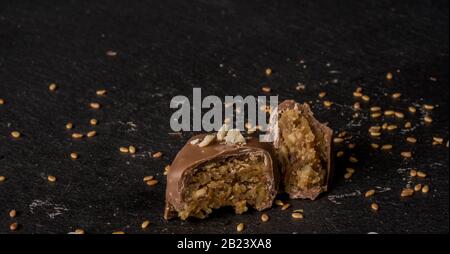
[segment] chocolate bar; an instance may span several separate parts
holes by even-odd
[[[261,143],[256,139],[245,139],[238,133],[241,139],[235,137],[233,140],[240,140],[241,144],[227,144],[224,140],[231,140],[230,135],[224,139],[218,134],[216,139],[214,135],[201,135],[193,137],[180,151],[172,163],[167,177],[166,204],[164,215],[165,219],[178,217],[184,220],[190,217],[205,218],[215,209],[228,206],[233,207],[237,214],[245,213],[251,207],[260,210],[270,208],[277,193],[279,176],[277,164],[272,159],[272,147],[270,143]]]
[[[329,127],[315,119],[311,110],[308,104],[300,104],[292,100],[286,100],[280,104],[271,116],[271,124],[269,127],[269,137],[271,137],[279,161],[281,165],[282,180],[285,192],[289,194],[290,198],[295,199],[299,198],[315,200],[320,193],[327,191],[330,184],[333,172],[332,140],[333,132]],[[275,123],[277,118],[278,124]]]

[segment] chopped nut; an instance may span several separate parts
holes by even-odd
[[[242,232],[243,231],[245,226],[244,227],[244,223],[239,223],[236,228],[237,232]]]
[[[260,218],[262,222],[267,222],[269,220],[269,216],[265,213],[264,212],[261,216],[261,218]]]
[[[375,211],[378,211],[379,209],[379,205],[376,203],[372,203],[371,205],[371,209]]]
[[[17,139],[18,138],[21,136],[21,133],[17,131],[12,131],[11,134],[12,137]]]
[[[218,132],[216,136],[217,136],[217,140],[219,141],[223,141],[224,140],[226,136],[228,131],[229,131],[229,126],[227,124],[223,124],[225,125],[222,125]]]
[[[189,142],[191,143],[189,144],[193,145],[197,145],[200,141],[200,139],[195,139]]]
[[[142,222],[141,227],[143,229],[149,228],[147,227],[150,225],[150,221],[148,220],[146,220]]]
[[[417,141],[417,139],[413,137],[407,137],[406,140],[407,142],[412,143],[416,143]]]
[[[155,152],[157,153],[153,154],[153,158],[158,158],[162,157],[163,153],[162,155],[162,152]]]
[[[215,135],[206,135],[202,141],[200,142],[198,146],[201,147],[205,147],[212,143],[215,139]]]
[[[420,184],[416,184],[414,187],[414,191],[418,192],[419,191],[422,189],[422,185],[419,183]]]
[[[406,152],[401,152],[401,156],[405,158],[411,158],[412,157],[412,153],[408,151],[404,151]]]
[[[374,189],[370,189],[372,190],[368,190],[365,194],[366,199],[367,198],[373,196],[375,194],[375,190]]]
[[[421,178],[425,178],[427,176],[426,173],[425,173],[422,171],[418,171],[417,174],[417,176]]]
[[[424,185],[422,188],[422,192],[424,193],[428,193],[429,191],[429,186],[428,185]]]
[[[410,188],[405,188],[407,189],[403,189],[401,193],[401,197],[408,197],[413,195],[414,194],[414,190]]]
[[[295,212],[291,214],[292,218],[297,219],[303,219],[303,214],[298,212]]]
[[[395,99],[397,99],[401,97],[401,93],[394,93],[393,95],[392,93],[392,98]]]
[[[237,129],[232,129],[228,131],[227,134],[224,139],[227,145],[228,144],[245,144],[246,142],[245,138],[242,136],[241,132]]]

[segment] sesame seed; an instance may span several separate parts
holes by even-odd
[[[384,115],[387,116],[391,116],[395,114],[396,113],[392,110],[386,110],[385,112],[384,110]]]
[[[438,144],[442,144],[444,140],[443,138],[437,137],[433,137],[433,141],[437,142]]]
[[[403,189],[401,193],[401,197],[408,197],[413,195],[414,194],[414,190],[410,188],[405,188],[407,189]]]
[[[361,93],[362,92],[362,88],[361,87],[357,87],[355,91]]]
[[[426,123],[430,123],[434,120],[429,116],[425,116],[424,119],[424,120]]]
[[[282,201],[277,199],[276,201],[275,199],[275,204],[279,206],[283,206],[284,204],[284,202]]]
[[[368,95],[364,95],[363,94],[362,99],[367,102],[370,101],[370,97]]]
[[[390,150],[394,147],[390,144],[386,144],[381,146],[381,150]]]
[[[2,175],[0,175],[0,182],[2,182],[6,181],[6,177]]]
[[[73,128],[73,124],[69,122],[69,123],[66,124],[65,128],[69,130]]]
[[[371,143],[371,147],[374,149],[378,149],[379,147],[379,145],[375,143]]]
[[[388,123],[384,123],[382,126],[382,129],[385,130],[388,128]]]
[[[370,132],[370,135],[374,137],[378,137],[382,135],[381,134],[380,132]]]
[[[96,95],[101,96],[105,95],[106,94],[106,90],[105,89],[101,89],[96,91]]]
[[[90,119],[89,123],[92,125],[94,125],[94,126],[98,124],[98,120],[96,119]]]
[[[417,174],[417,170],[413,169],[411,170],[410,171],[410,175],[411,177],[415,177]]]
[[[108,50],[106,53],[107,56],[112,57],[117,56],[117,52],[112,50]]]
[[[355,173],[355,169],[353,168],[346,168],[346,170],[347,172],[352,174]]]
[[[271,88],[267,86],[263,86],[262,89],[263,92],[266,93],[270,93],[271,92]]]
[[[129,148],[125,147],[121,147],[119,148],[120,152],[124,153],[128,153],[129,152]]]
[[[281,211],[282,209],[283,211],[288,209],[291,205],[288,203],[286,204],[285,204],[281,207]]]
[[[270,76],[272,73],[272,69],[270,68],[266,68],[265,70],[265,74],[268,76]]]
[[[354,173],[346,172],[348,173],[344,174],[344,178],[347,179],[351,178],[353,174]]]
[[[392,93],[392,98],[395,99],[397,99],[401,97],[401,93],[394,93],[393,95]]]
[[[349,143],[351,144],[348,144],[348,148],[350,149],[354,149],[356,146],[357,145],[353,143]]]
[[[53,92],[54,91],[56,91],[57,87],[58,86],[54,83],[51,83],[49,86],[49,90]]]
[[[412,153],[408,151],[403,151],[405,152],[401,152],[401,156],[405,158],[411,158],[412,157]]]
[[[21,133],[17,131],[12,131],[11,134],[12,137],[17,139],[18,138],[21,136]]]
[[[171,165],[166,165],[164,169],[164,173],[162,174],[167,175],[168,175],[169,172],[171,167],[169,166]]]
[[[326,92],[320,92],[319,95],[320,98],[324,98],[326,96]]]
[[[323,105],[328,108],[332,106],[333,104],[333,102],[329,101],[325,101],[324,100]]]
[[[72,136],[72,138],[77,139],[81,139],[83,136],[83,134],[79,133],[73,133]]]
[[[414,191],[418,192],[419,191],[422,189],[422,185],[419,183],[420,184],[416,184],[414,187]]]
[[[418,171],[417,174],[417,176],[421,178],[425,178],[427,176],[426,173],[425,173],[422,171]]]
[[[372,112],[376,112],[381,111],[381,107],[375,106],[374,106],[370,108],[371,113]]]
[[[433,110],[434,109],[434,105],[426,104],[424,104],[423,107],[427,110]]]
[[[145,183],[149,186],[153,186],[157,184],[158,182],[158,180],[152,179],[154,180],[150,180]]]
[[[428,193],[429,191],[429,186],[428,185],[424,185],[422,188],[422,192],[424,193]]]
[[[268,215],[265,213],[263,213],[260,218],[262,222],[266,222],[270,219]]]
[[[417,141],[417,139],[413,137],[407,137],[406,140],[407,142],[412,143],[416,143]]]
[[[149,228],[147,227],[150,225],[150,221],[148,220],[146,220],[142,222],[141,227],[143,229]]]
[[[129,146],[128,150],[129,148],[129,151],[130,154],[135,154],[136,152],[136,148],[133,146]]]
[[[83,229],[77,228],[79,229],[75,229],[75,232],[74,230],[73,234],[80,235],[85,234],[85,231]]]
[[[305,90],[306,88],[307,87],[303,84],[299,84],[301,83],[297,84],[296,89],[298,91]]]
[[[18,212],[14,209],[12,209],[9,213],[9,217],[14,218],[16,217],[17,213]]]
[[[244,227],[244,223],[239,223],[236,228],[237,232],[242,232],[243,231],[245,226]]]
[[[48,181],[51,182],[55,182],[56,181],[56,177],[51,175],[50,174],[47,178]]]
[[[9,225],[11,226],[9,227],[11,231],[16,231],[17,230],[19,225],[17,224],[19,223],[15,222]]]
[[[117,234],[121,235],[126,233],[123,231],[116,231],[111,234],[116,234],[117,236]]]
[[[362,97],[363,96],[361,92],[359,92],[355,91],[354,93],[353,91],[353,96],[356,97]]]
[[[355,157],[351,156],[350,158],[349,156],[349,161],[353,163],[357,163],[358,161],[359,160]]]
[[[412,106],[409,106],[408,109],[408,111],[412,113],[416,113],[416,108]]]
[[[146,182],[154,179],[154,176],[145,176],[143,179],[144,182]]]
[[[388,80],[392,80],[393,78],[393,74],[390,72],[389,71],[386,75],[386,79]]]
[[[336,155],[336,157],[340,158],[341,157],[344,155],[344,151],[338,151]]]
[[[79,158],[77,157],[79,157],[77,153],[71,153],[70,155],[71,159],[75,160]]]
[[[345,140],[342,138],[336,137],[338,138],[334,138],[333,141],[335,144],[338,144],[343,142]]]
[[[404,113],[400,112],[395,112],[395,116],[398,118],[404,118]]]
[[[412,127],[412,126],[411,122],[406,122],[404,126],[407,130],[408,129]]]
[[[381,115],[381,113],[377,112],[375,113],[373,113],[371,114],[371,118],[379,118]]]
[[[379,209],[379,205],[376,203],[372,203],[371,205],[371,209],[375,211],[378,211]]]
[[[4,105],[5,104],[5,100],[1,98],[0,99],[0,105]]]
[[[162,152],[155,152],[157,153],[153,154],[153,158],[158,158],[162,157],[163,153],[162,155]]]
[[[96,134],[96,131],[90,131],[87,133],[87,137],[90,137],[88,138],[96,136],[97,132]]]
[[[303,219],[303,214],[298,212],[295,212],[291,214],[292,218],[297,219]]]
[[[373,196],[375,194],[375,190],[374,189],[370,189],[372,190],[368,190],[365,194],[366,199],[367,198]]]
[[[93,102],[91,104],[90,102],[90,107],[93,109],[99,109],[101,106],[99,103]]]
[[[381,129],[381,127],[379,126],[372,126],[369,128],[369,132],[379,132]]]
[[[399,127],[396,125],[388,125],[387,127],[387,131],[388,129],[389,131],[397,129]]]
[[[359,102],[355,102],[353,106],[354,109],[356,110],[360,110],[361,108],[361,106]]]

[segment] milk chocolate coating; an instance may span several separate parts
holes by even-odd
[[[308,104],[302,104],[298,103],[293,100],[284,100],[277,108],[271,116],[271,124],[268,129],[270,138],[272,138],[274,147],[276,150],[280,148],[282,141],[280,137],[281,135],[279,127],[274,124],[275,116],[278,120],[282,113],[288,110],[293,110],[299,112],[302,116],[306,118],[309,123],[314,135],[322,137],[316,147],[322,147],[325,149],[319,149],[319,156],[321,159],[323,165],[326,169],[326,174],[324,184],[321,186],[305,190],[288,193],[290,198],[297,199],[297,198],[314,200],[318,197],[320,193],[325,192],[329,189],[334,170],[333,159],[333,130],[326,125],[319,122],[314,116]],[[287,167],[281,164],[281,174],[282,180],[284,183],[284,179],[289,173]]]
[[[199,135],[190,139],[186,144],[179,152],[175,158],[171,166],[167,176],[166,197],[166,204],[164,214],[164,219],[169,219],[177,216],[177,212],[182,208],[185,202],[183,199],[183,191],[186,186],[186,176],[189,171],[193,170],[206,163],[220,160],[232,157],[249,155],[256,152],[263,154],[265,163],[265,171],[269,179],[267,188],[270,190],[268,201],[263,204],[259,207],[254,207],[258,210],[263,210],[271,207],[278,190],[279,175],[277,163],[272,160],[273,149],[271,143],[262,143],[254,138],[247,140],[247,143],[242,145],[229,145],[221,143],[217,141],[205,147],[201,147],[190,143],[196,139],[202,140],[205,135]]]

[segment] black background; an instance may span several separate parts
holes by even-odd
[[[245,222],[247,233],[424,233],[449,232],[448,206],[448,147],[431,145],[432,136],[448,137],[449,10],[447,1],[230,1],[223,0],[185,1],[13,1],[0,0],[0,95],[7,103],[0,106],[0,174],[8,177],[0,186],[0,232],[9,233],[9,223],[17,221],[21,226],[16,233],[66,233],[80,227],[91,233],[110,233],[119,229],[129,233],[234,233],[237,222]],[[338,132],[347,130],[357,147],[351,151],[343,146],[335,148],[358,157],[357,171],[350,181],[343,178],[347,162],[346,157],[337,160],[334,188],[316,201],[290,201],[293,208],[283,211],[276,207],[268,211],[271,221],[261,224],[258,212],[253,211],[239,216],[227,209],[216,212],[207,220],[175,221],[166,222],[162,218],[165,184],[163,170],[192,133],[184,133],[182,137],[169,135],[170,99],[176,95],[191,95],[193,87],[201,87],[204,95],[260,95],[264,84],[272,86],[272,94],[284,99],[311,101],[316,116]],[[370,120],[368,108],[374,105],[405,112],[407,120],[413,123],[412,130],[397,130],[378,139],[370,138],[366,128],[378,122],[396,122],[390,118]],[[352,119],[353,92],[358,85],[372,100],[362,105],[361,117]],[[428,183],[432,190],[427,194],[416,193],[412,198],[400,198],[400,190],[410,183]],[[74,141],[64,126],[69,121],[74,122],[76,131],[98,130],[98,137]],[[405,109],[412,104],[418,106],[424,103],[438,105],[431,113],[433,124],[423,124],[424,109],[410,115]],[[407,178],[408,168],[417,168],[429,174],[425,180]],[[369,147],[372,142],[394,144],[392,152],[374,151]],[[135,156],[121,154],[117,148],[134,144],[139,149]],[[155,187],[145,186],[142,177],[153,174],[161,182]],[[326,99],[335,103],[331,109],[325,109],[318,97],[320,91],[327,91]],[[293,222],[290,210],[304,208],[305,219]],[[364,191],[378,187],[385,191],[368,200],[363,197]],[[402,160],[400,151],[413,150],[413,159]],[[24,135],[18,140],[12,139],[8,133],[17,129]],[[142,231],[139,224],[146,219],[153,221],[148,230]],[[108,94],[104,97],[95,96],[95,90],[106,87]],[[418,144],[406,144],[405,136],[417,136]],[[91,110],[88,104],[93,101],[100,102],[103,109]],[[56,93],[48,92],[48,85],[55,81],[59,88]],[[92,129],[87,122],[95,116],[100,124]],[[158,151],[165,153],[162,159],[151,158],[149,154]],[[16,209],[19,214],[14,220],[8,217],[9,209]],[[55,175],[58,180],[53,185],[47,182],[46,175]],[[380,205],[379,212],[371,212],[370,205],[374,201]],[[263,74],[266,67],[271,67],[275,73],[269,78]],[[68,156],[73,151],[80,153],[80,159],[73,161]],[[389,95],[401,91],[402,97],[394,102]],[[298,82],[306,84],[304,92],[294,90]],[[386,72],[394,73],[394,81],[386,81]],[[107,50],[117,51],[117,57],[107,57]]]

